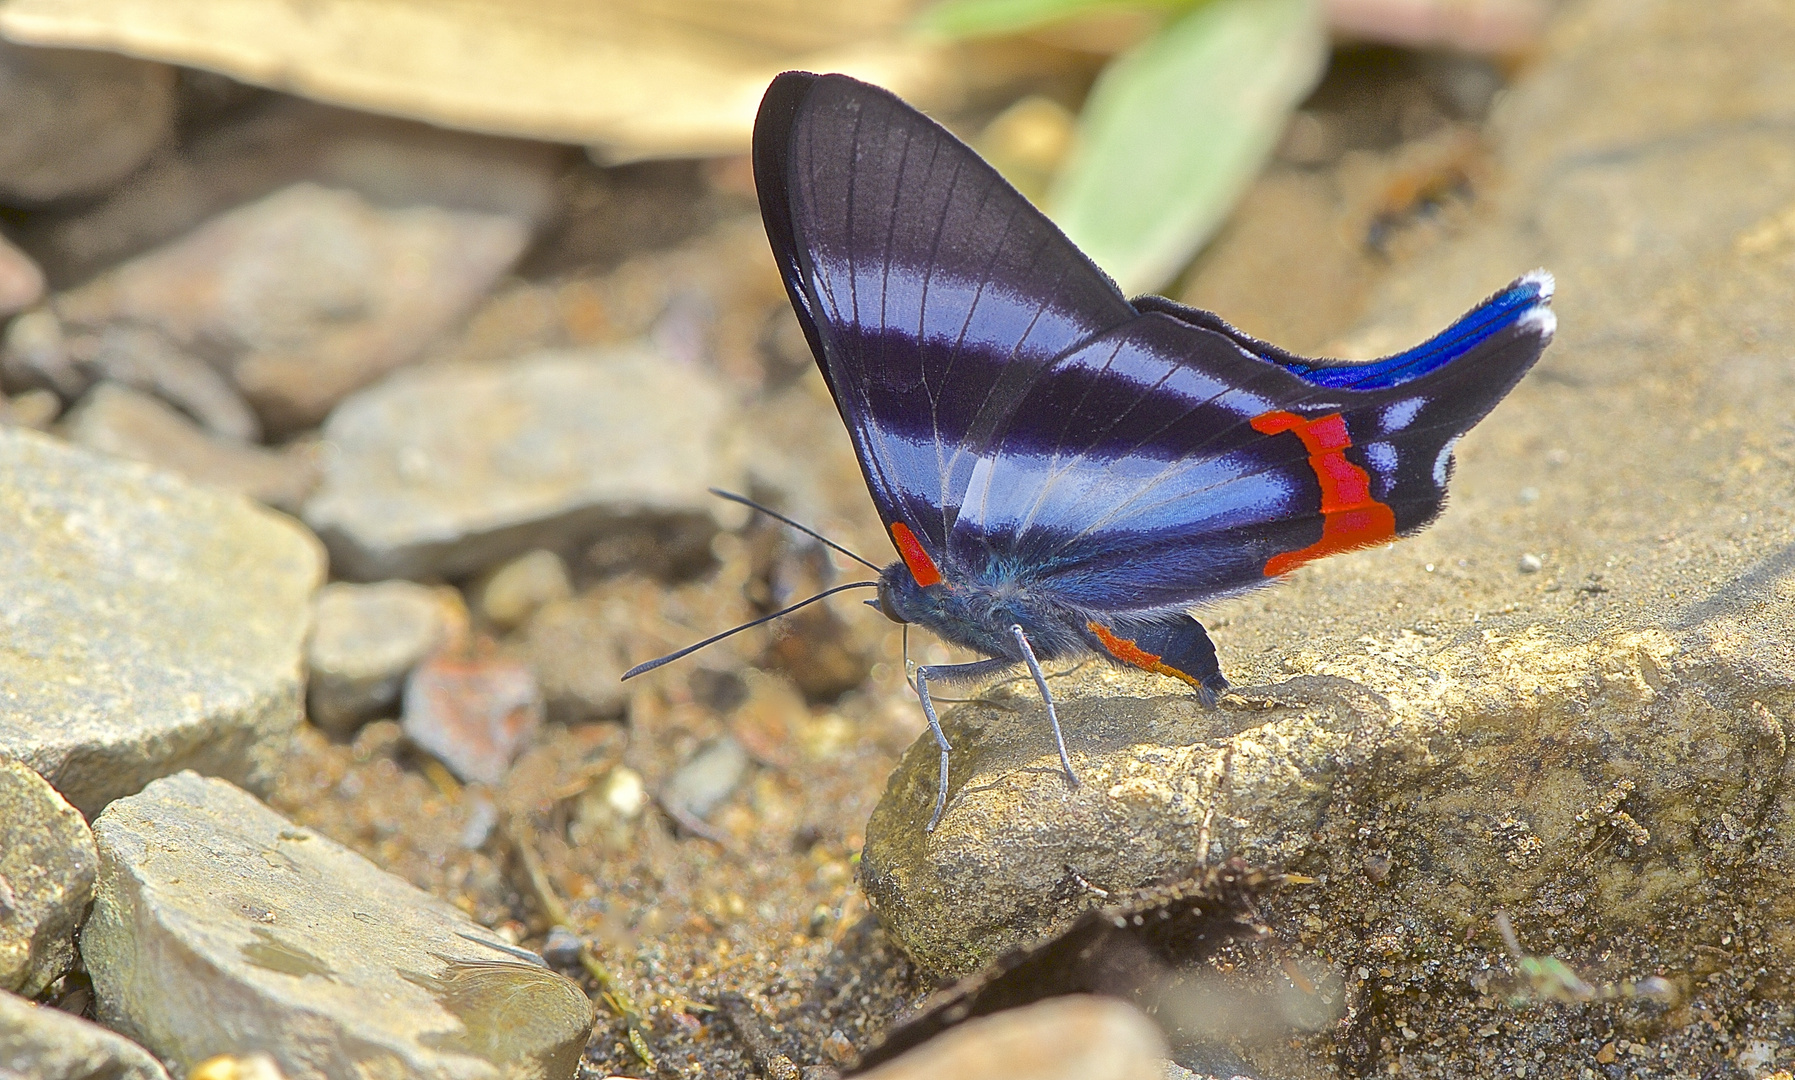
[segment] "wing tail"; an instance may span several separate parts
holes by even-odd
[[[1452,451],[1458,439],[1493,409],[1535,363],[1554,334],[1556,322],[1549,305],[1553,286],[1550,276],[1542,271],[1524,276],[1421,346],[1362,367],[1375,372],[1367,378],[1378,385],[1369,394],[1361,383],[1352,387],[1365,397],[1348,408],[1346,420],[1378,501],[1392,508],[1397,535],[1409,535],[1432,521],[1443,507],[1452,467]]]

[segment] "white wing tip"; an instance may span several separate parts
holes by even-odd
[[[1555,290],[1555,277],[1548,271],[1542,268],[1521,276],[1516,283],[1523,286],[1531,285],[1536,289],[1541,302],[1549,302],[1553,297]]]
[[[1548,342],[1555,334],[1557,319],[1552,309],[1542,304],[1531,308],[1522,314],[1515,322],[1518,327],[1532,331]]]

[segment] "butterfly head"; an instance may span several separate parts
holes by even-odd
[[[880,574],[876,601],[867,601],[868,605],[875,606],[889,619],[898,623],[907,623],[913,621],[909,614],[917,610],[916,601],[920,598],[906,594],[921,592],[904,563],[896,562],[886,567]]]

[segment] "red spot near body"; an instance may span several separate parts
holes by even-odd
[[[1309,452],[1309,461],[1321,489],[1322,535],[1316,543],[1296,551],[1281,553],[1268,560],[1263,571],[1266,576],[1280,576],[1313,559],[1382,542],[1395,536],[1394,510],[1370,497],[1370,478],[1366,471],[1345,458],[1343,451],[1352,445],[1342,414],[1334,413],[1311,421],[1286,411],[1271,411],[1252,418],[1251,427],[1267,435],[1289,432],[1296,434]]]
[[[890,527],[892,537],[902,559],[919,586],[926,587],[940,583],[944,580],[938,568],[911,530],[903,522],[895,522]]]
[[[1087,629],[1096,635],[1105,648],[1113,656],[1124,663],[1152,672],[1180,679],[1195,687],[1202,687],[1199,679],[1162,662],[1161,656],[1147,652],[1134,641],[1121,638],[1106,627],[1094,621],[1087,621]]]

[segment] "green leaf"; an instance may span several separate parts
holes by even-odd
[[[1074,149],[1047,199],[1048,211],[1069,236],[1130,294],[1162,287],[1176,275],[1215,230],[1272,151],[1292,110],[1315,85],[1326,63],[1327,41],[1318,0],[1209,0],[1108,65],[1087,99]]]
[[[916,20],[915,28],[921,32],[952,38],[970,38],[1019,33],[1082,15],[1111,9],[1184,7],[1198,0],[944,0],[923,12]]]

